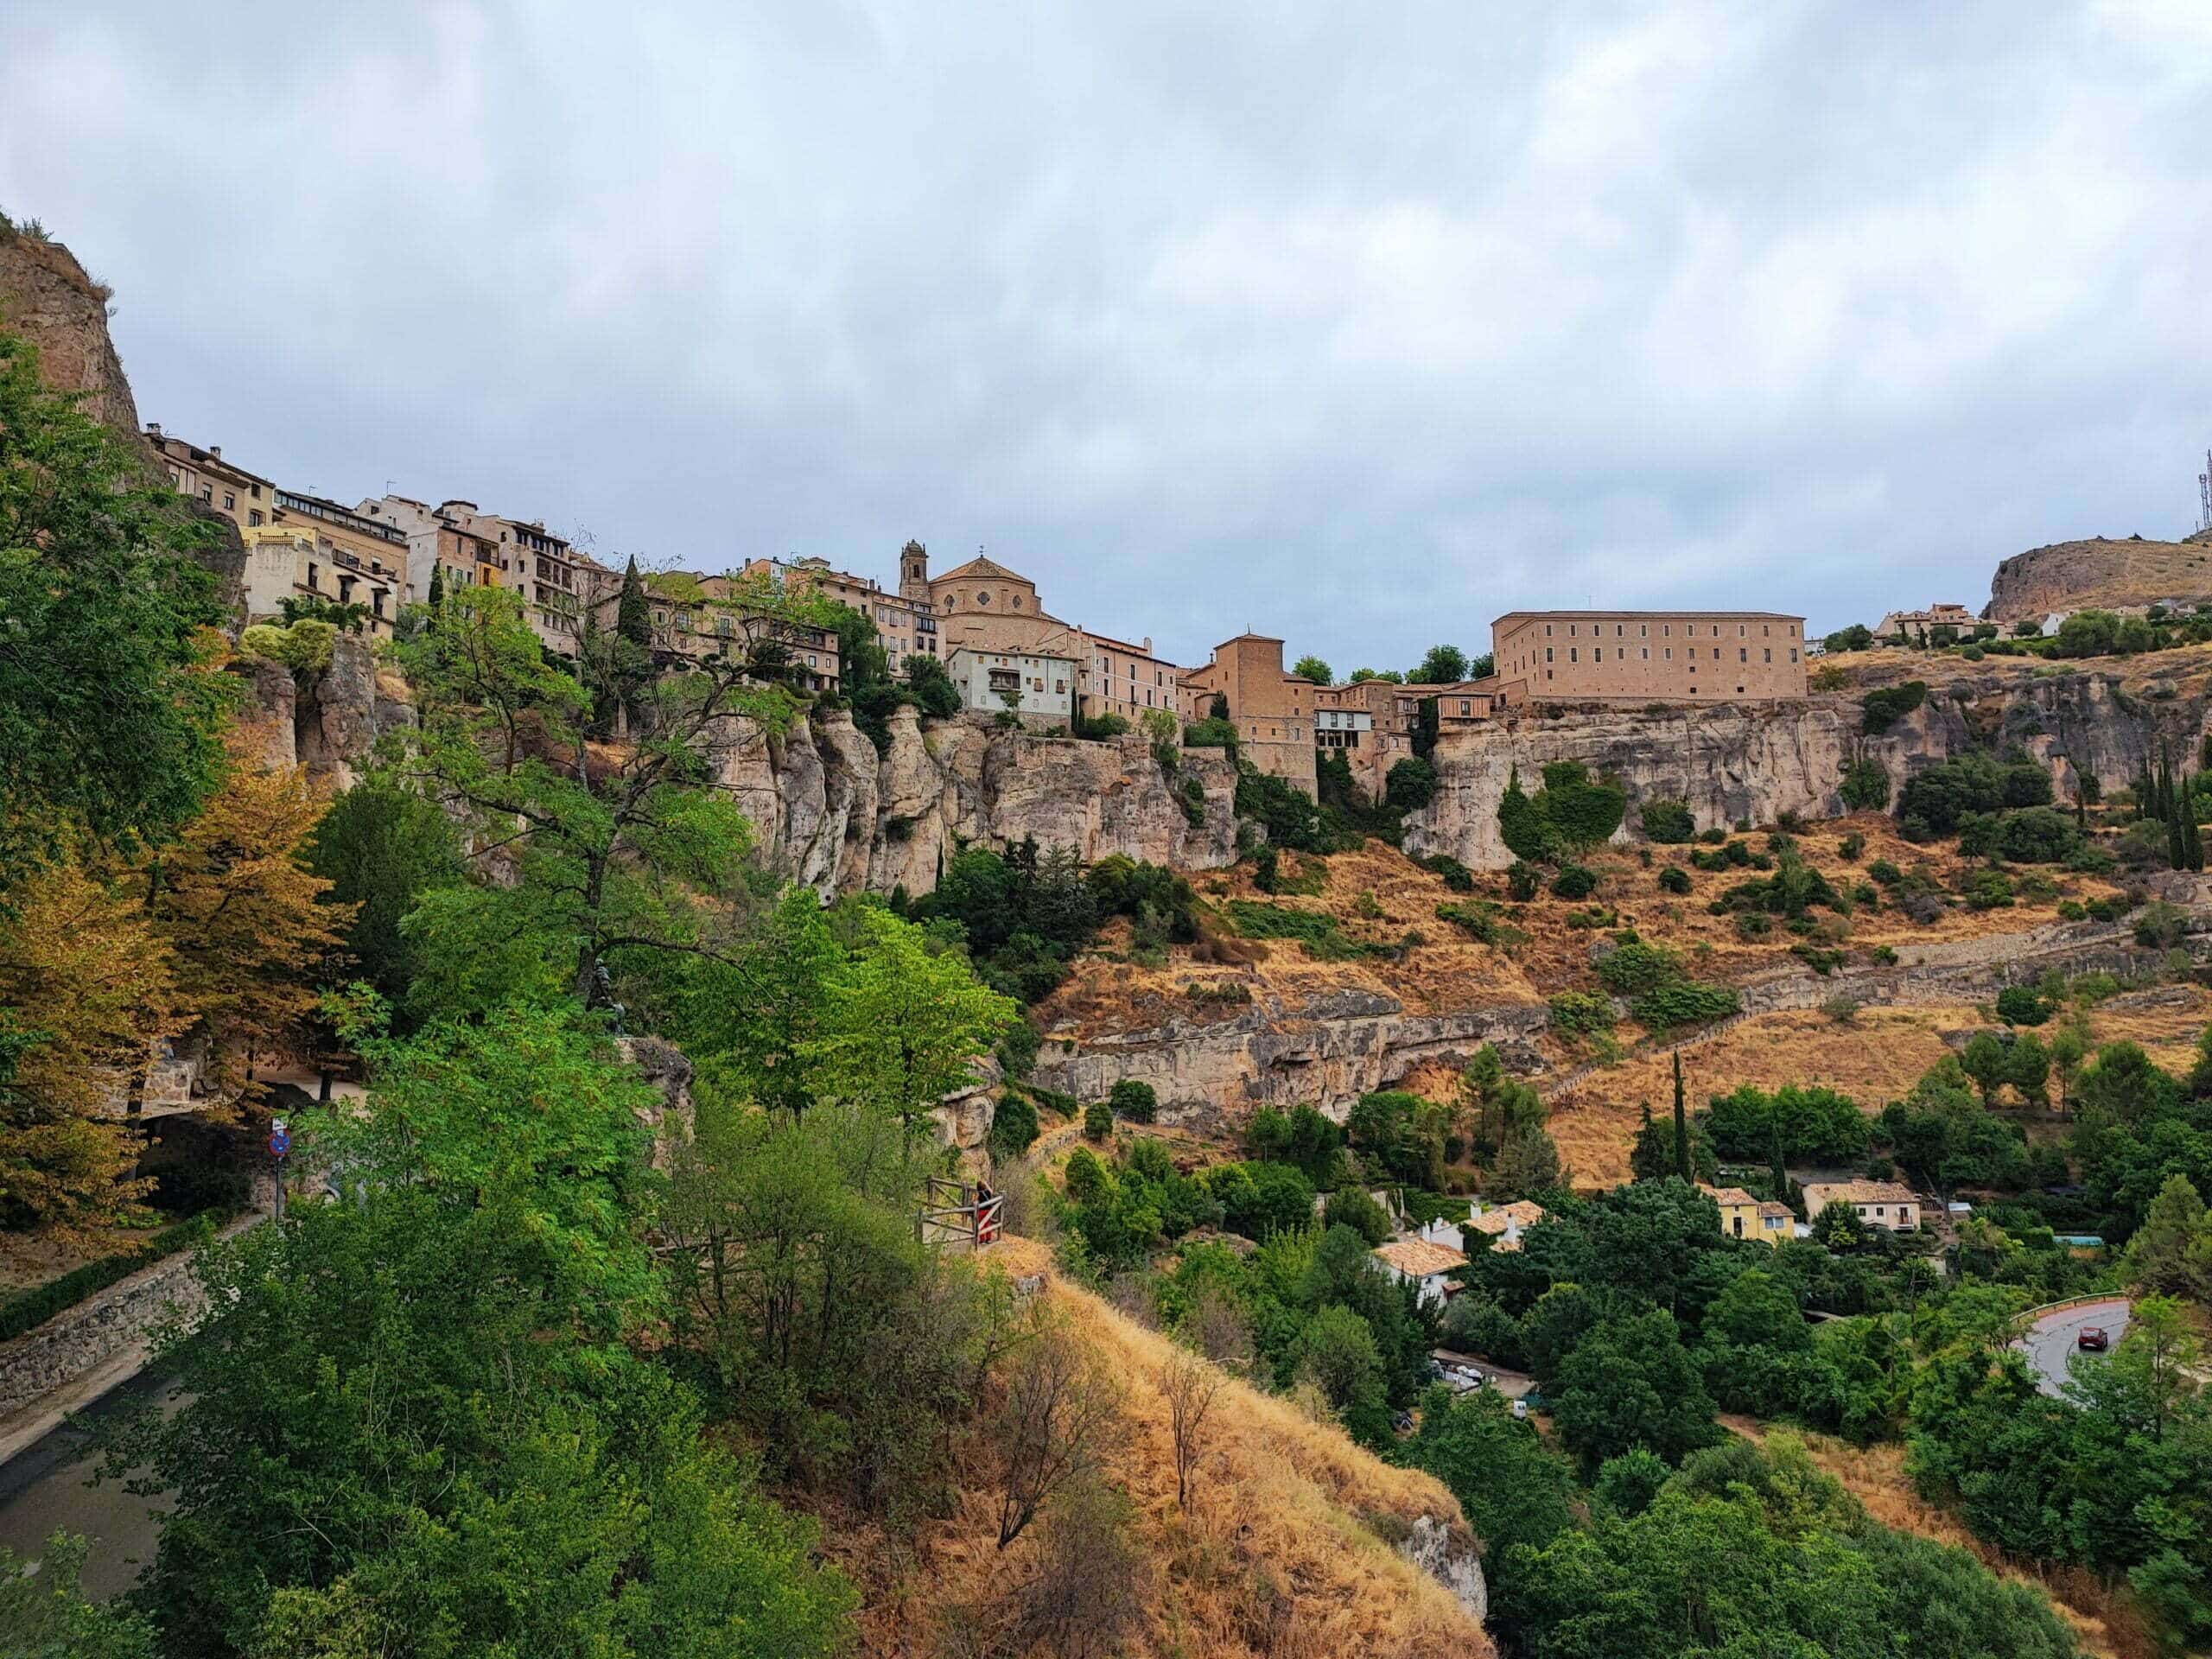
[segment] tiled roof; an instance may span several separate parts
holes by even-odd
[[[1027,579],[988,558],[981,555],[956,568],[931,579],[932,582],[963,578],[979,577],[1011,580],[1027,585]]]
[[[1738,1187],[1717,1188],[1700,1183],[1700,1189],[1712,1198],[1721,1206],[1749,1206],[1756,1205],[1758,1201],[1745,1189]]]
[[[1780,1219],[1787,1221],[1794,1219],[1793,1213],[1787,1205],[1775,1201],[1769,1200],[1758,1203],[1757,1212],[1762,1219]]]
[[[1468,1258],[1460,1252],[1421,1239],[1402,1239],[1376,1247],[1372,1254],[1406,1276],[1418,1278],[1442,1273],[1466,1265]]]
[[[1803,1189],[1808,1199],[1817,1195],[1825,1202],[1918,1204],[1917,1195],[1904,1185],[1892,1181],[1854,1179],[1842,1182],[1807,1184]]]

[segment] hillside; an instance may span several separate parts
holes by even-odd
[[[2201,533],[2183,542],[2147,541],[2137,537],[2122,539],[2100,537],[2036,548],[2003,561],[1994,573],[1990,600],[1980,613],[1984,619],[2002,623],[2056,611],[2212,601],[2212,546]]]
[[[1495,1651],[1481,1624],[1481,1572],[1457,1501],[1431,1476],[1384,1465],[1333,1426],[1313,1422],[1289,1401],[1228,1382],[1205,1421],[1190,1512],[1179,1510],[1170,1412],[1160,1381],[1176,1346],[1083,1290],[1048,1275],[1044,1301],[1097,1364],[1122,1382],[1122,1434],[1103,1472],[1128,1499],[1136,1560],[1126,1586],[1138,1613],[1126,1640],[1107,1649],[1138,1659],[1355,1654],[1381,1659],[1449,1654],[1459,1659],[1490,1659]],[[953,1514],[924,1524],[911,1540],[895,1541],[872,1529],[835,1530],[830,1551],[864,1587],[863,1642],[870,1654],[985,1652],[1012,1617],[1020,1587],[1046,1570],[1041,1527],[997,1550],[995,1495],[977,1484],[963,1492]],[[1470,1606],[1401,1551],[1417,1529],[1461,1570]],[[991,1255],[1033,1272],[1044,1252],[1017,1237]],[[957,1458],[963,1471],[983,1466],[980,1449]]]

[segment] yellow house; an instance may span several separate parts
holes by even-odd
[[[1700,1188],[1719,1206],[1721,1231],[1731,1237],[1757,1239],[1774,1247],[1793,1237],[1793,1217],[1787,1206],[1777,1202],[1758,1200],[1741,1187],[1717,1188],[1700,1183]]]

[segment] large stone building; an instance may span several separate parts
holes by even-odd
[[[1900,639],[1920,644],[1927,643],[1932,630],[1949,628],[1955,639],[1970,639],[1980,620],[1967,606],[1939,601],[1921,611],[1892,611],[1885,614],[1873,630],[1877,641]]]
[[[1218,697],[1224,702],[1238,734],[1239,753],[1263,771],[1285,779],[1311,794],[1316,792],[1315,709],[1321,687],[1283,670],[1281,639],[1246,632],[1215,646],[1209,664],[1182,675],[1180,703],[1186,719],[1207,718]]]
[[[1492,624],[1496,688],[1509,705],[1548,702],[1694,702],[1769,701],[1804,696],[1807,690],[1802,617],[1761,612],[1561,611],[1508,613]]]

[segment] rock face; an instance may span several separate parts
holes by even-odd
[[[1139,736],[1096,742],[1002,730],[989,720],[965,717],[922,727],[912,710],[902,709],[890,721],[890,746],[881,756],[843,711],[829,711],[779,734],[733,718],[710,747],[713,772],[758,830],[771,861],[792,878],[826,893],[860,890],[925,893],[962,842],[1000,848],[1032,837],[1043,848],[1070,847],[1086,862],[1116,854],[1188,869],[1219,868],[1235,861],[1234,772],[1225,757],[1212,750],[1185,753],[1181,767],[1203,790],[1203,823],[1192,824]]]
[[[241,659],[232,666],[251,688],[237,718],[255,763],[270,767],[300,765],[314,778],[340,790],[352,785],[381,734],[414,724],[414,707],[378,688],[372,642],[360,636],[341,635],[335,640],[330,667],[301,682],[289,669],[270,661]]]
[[[2089,607],[2107,607],[2177,601],[2191,603],[2212,600],[2212,547],[2199,535],[2180,543],[2098,537],[2036,548],[2001,562],[1993,581],[1991,599],[1981,613],[1983,619],[2003,622]]]
[[[1517,1052],[1543,1029],[1548,1012],[1541,1004],[1510,1004],[1442,1014],[1408,1014],[1393,997],[1365,990],[1347,989],[1315,995],[1294,1006],[1269,1000],[1227,1020],[1205,1025],[1173,1017],[1155,1029],[1093,1039],[1077,1048],[1048,1033],[1033,1074],[1039,1085],[1087,1101],[1104,1099],[1116,1082],[1132,1077],[1154,1086],[1161,1122],[1203,1131],[1238,1128],[1258,1107],[1312,1104],[1341,1122],[1361,1095],[1395,1085],[1425,1064],[1464,1066],[1485,1043]]]
[[[1440,1519],[1424,1515],[1415,1518],[1409,1535],[1399,1546],[1400,1554],[1451,1592],[1463,1610],[1478,1621],[1487,1620],[1487,1587],[1478,1550],[1471,1539]]]
[[[1864,736],[1858,698],[1837,695],[1770,706],[1668,707],[1650,712],[1607,707],[1510,715],[1470,731],[1445,734],[1433,755],[1439,779],[1432,803],[1408,818],[1407,851],[1452,855],[1472,868],[1500,869],[1514,861],[1497,832],[1497,809],[1516,768],[1528,791],[1540,787],[1543,764],[1570,760],[1618,779],[1630,792],[1629,818],[1617,839],[1636,840],[1637,805],[1656,798],[1686,801],[1700,829],[1728,826],[1741,819],[1768,824],[1787,811],[1817,819],[1841,815],[1840,779],[1846,761],[1860,753],[1885,767],[1895,791],[1913,772],[1980,747],[2016,745],[2051,767],[2057,798],[2071,801],[2086,775],[2108,791],[2126,787],[2163,744],[2175,755],[2195,755],[2206,723],[2202,699],[2143,702],[2101,673],[2071,673],[2044,679],[1992,679],[1937,689],[1923,705],[1878,737]]]

